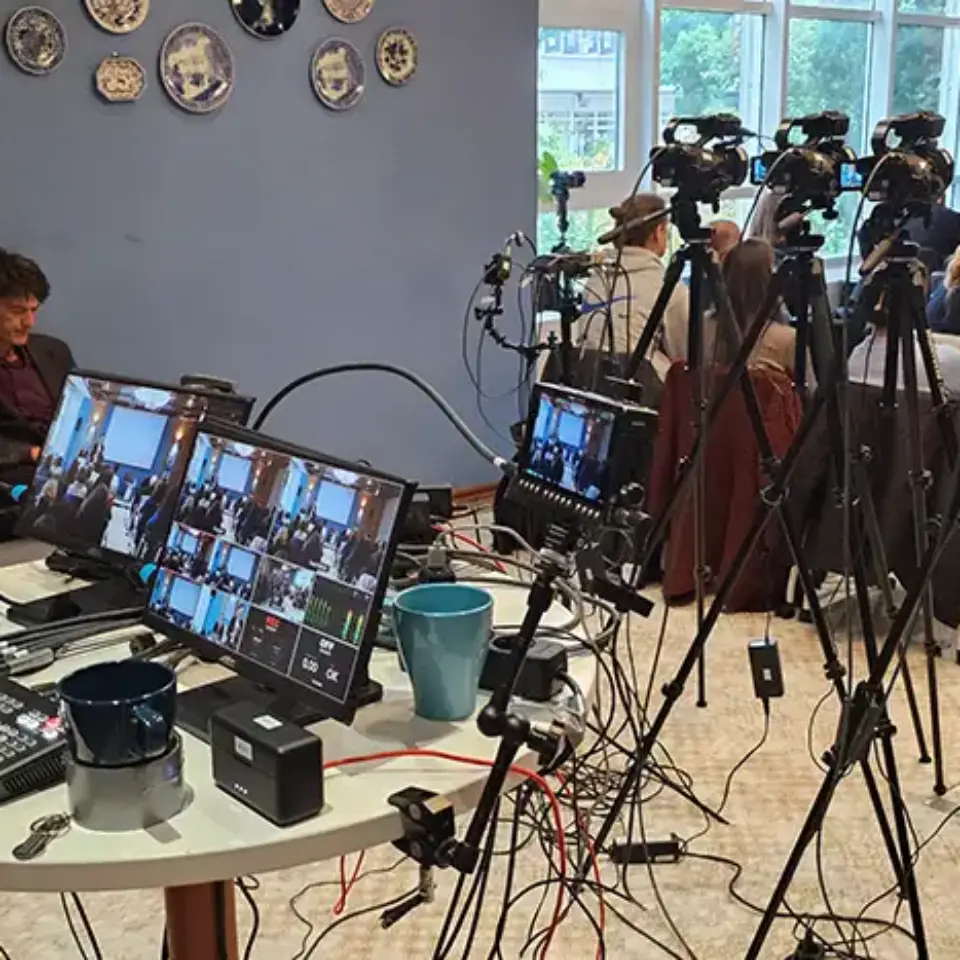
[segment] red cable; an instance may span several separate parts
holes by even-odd
[[[348,896],[357,882],[365,857],[365,851],[361,851],[349,881],[346,878],[346,857],[340,856],[340,896],[333,906],[332,911],[335,916],[341,915],[346,906]]]
[[[434,527],[433,529],[437,532],[449,534],[453,539],[464,543],[485,554],[489,554],[492,552],[476,540],[458,531],[448,527]],[[507,573],[506,568],[502,562],[498,560],[493,560],[497,568],[501,573]]]
[[[555,793],[544,777],[534,771],[511,764],[510,773],[531,780],[545,795],[550,805],[557,838],[557,845],[560,864],[560,879],[550,928],[544,941],[542,955],[546,956],[562,915],[567,861],[561,809]],[[329,761],[323,765],[325,770],[371,762],[408,757],[421,757],[439,759],[473,766],[492,767],[493,761],[484,759],[467,757],[436,750],[409,749],[411,750],[386,751],[378,753]]]

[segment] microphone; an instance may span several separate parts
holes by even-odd
[[[661,219],[670,214],[670,208],[666,207],[662,210],[617,224],[614,228],[596,238],[599,245],[608,245],[630,231]]]
[[[872,272],[887,255],[893,246],[895,239],[899,239],[899,231],[895,236],[887,237],[875,245],[863,262],[860,268],[859,272],[861,276],[866,276]]]

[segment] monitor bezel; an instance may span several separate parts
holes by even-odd
[[[130,386],[169,391],[184,396],[222,400],[227,397],[244,407],[243,419],[244,425],[248,422],[256,402],[254,398],[238,394],[230,394],[210,389],[197,389],[156,381],[83,368],[75,368],[68,373],[56,403],[56,408],[37,462],[39,464],[46,454],[47,443],[63,403],[68,379],[72,377],[110,382]],[[36,529],[35,525],[25,525],[25,517],[21,513],[14,531],[16,536],[41,542],[84,558],[103,563],[108,563],[115,568],[131,570],[143,565],[142,559],[66,536],[52,536]],[[24,499],[34,495],[35,473],[28,486]],[[202,410],[197,419],[198,424],[203,418]]]
[[[146,627],[180,644],[203,660],[220,664],[239,676],[272,691],[279,699],[303,704],[322,713],[324,717],[350,725],[358,708],[357,679],[366,677],[379,627],[390,574],[402,531],[402,522],[417,487],[416,483],[366,465],[353,462],[213,418],[204,418],[198,430],[221,439],[232,440],[284,455],[308,460],[337,469],[342,469],[398,486],[400,490],[397,509],[397,519],[392,536],[385,549],[376,589],[372,594],[371,615],[367,618],[354,662],[344,702],[278,672],[181,627],[175,626],[151,609],[148,599],[142,619]],[[155,575],[160,576],[164,569],[162,555]]]
[[[605,396],[554,383],[538,382],[534,387],[530,399],[523,440],[520,449],[517,466],[517,479],[523,481],[530,489],[535,488],[547,497],[554,495],[570,502],[573,507],[580,506],[591,512],[601,512],[608,503],[613,491],[603,489],[599,498],[594,500],[549,481],[529,470],[535,428],[539,413],[540,402],[544,394],[582,403],[588,406],[601,408],[615,416],[607,459],[607,463],[614,463],[617,456],[621,417],[628,411],[623,403]]]

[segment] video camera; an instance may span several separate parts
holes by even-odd
[[[550,513],[552,518],[583,523],[616,523],[641,506],[645,492],[635,481],[647,475],[657,428],[657,412],[572,388],[541,382],[533,390],[516,472],[510,485],[510,497]]]
[[[835,202],[843,191],[860,191],[862,184],[855,154],[844,142],[849,129],[849,117],[833,110],[797,118],[783,118],[774,137],[776,149],[753,158],[751,164],[751,182],[755,185],[764,185],[773,193],[790,197],[796,210],[781,211],[787,213],[807,209],[823,210],[826,219],[836,218]],[[798,129],[806,139],[800,143],[791,143],[791,133]]]
[[[651,150],[652,180],[661,185],[678,189],[678,199],[711,204],[718,209],[720,195],[724,190],[743,184],[747,176],[748,164],[747,156],[741,145],[748,132],[744,130],[740,119],[732,114],[716,114],[700,117],[673,117],[663,131],[664,145]],[[678,131],[691,127],[696,133],[696,139],[688,142],[677,139]]]
[[[861,158],[857,165],[867,199],[901,209],[934,203],[946,192],[953,180],[955,170],[954,159],[948,151],[940,147],[938,142],[945,125],[945,118],[932,112],[922,111],[881,120],[876,126],[871,139],[872,156]],[[891,134],[900,139],[896,147],[891,146]]]

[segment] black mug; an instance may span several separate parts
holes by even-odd
[[[97,664],[80,670],[63,679],[59,684],[60,710],[69,749],[74,760],[81,764],[99,767],[122,767],[140,764],[164,756],[172,745],[175,731],[177,683],[175,673],[168,667],[156,662],[127,660]]]

